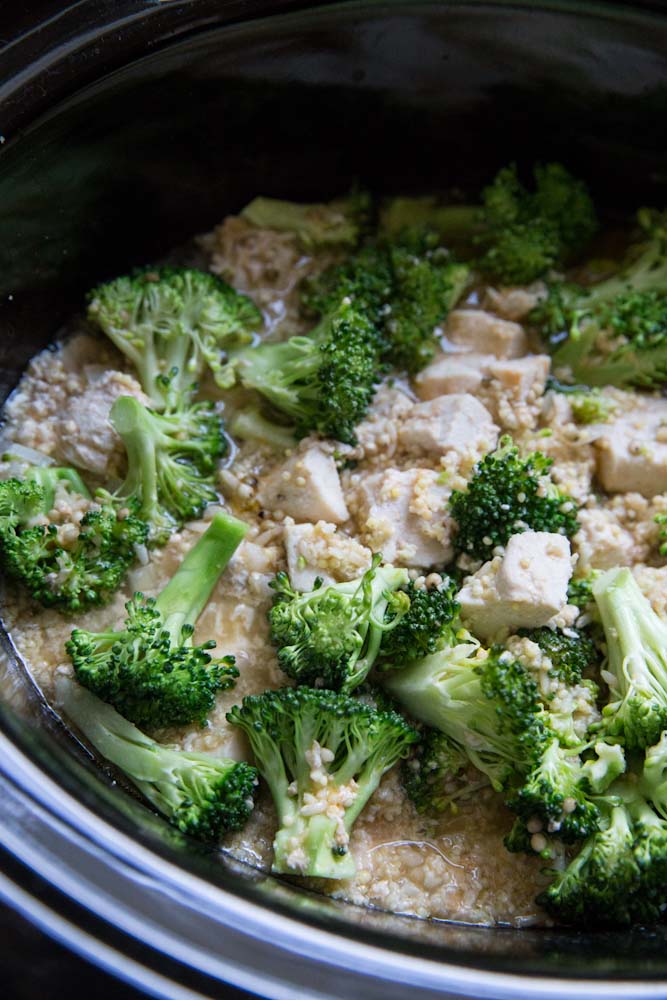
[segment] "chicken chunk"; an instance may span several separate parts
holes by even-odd
[[[479,455],[494,448],[498,435],[498,430],[488,411],[478,399],[467,393],[446,395],[415,405],[399,430],[399,443],[406,450],[417,453],[434,453],[440,455],[453,451],[463,454],[475,453]]]
[[[315,522],[323,520],[336,524],[344,523],[349,516],[334,459],[316,446],[311,446],[305,451],[296,453],[266,477],[257,493],[261,506],[274,513],[281,512],[299,522]]]
[[[565,608],[567,601],[567,587],[573,569],[569,541],[558,533],[528,531],[511,537],[503,554],[486,563],[466,581],[458,596],[463,621],[482,641],[487,641],[506,631],[512,632],[521,627],[533,628],[544,625]]]
[[[438,482],[438,474],[429,469],[411,469],[403,471],[389,469],[384,472],[369,475],[360,484],[356,509],[359,531],[367,545],[374,551],[381,551],[386,561],[405,566],[424,568],[446,564],[453,558],[451,539],[452,522],[446,512],[446,503],[450,490]]]
[[[451,393],[474,393],[480,386],[488,370],[490,364],[496,360],[494,356],[465,352],[441,353],[414,378],[415,390],[420,399],[426,401]]]
[[[449,314],[446,329],[446,337],[452,343],[473,352],[484,354],[492,354],[499,358],[516,358],[526,353],[527,347],[527,339],[523,327],[518,323],[499,318],[481,309],[457,309]]]
[[[667,401],[650,399],[632,411],[613,421],[595,443],[597,454],[597,475],[604,489],[612,493],[634,491],[648,498],[667,491]]]
[[[519,321],[529,314],[541,300],[546,297],[547,289],[543,281],[537,281],[526,287],[507,287],[495,288],[490,286],[486,288],[482,301],[483,308],[489,310],[507,320]]]
[[[311,590],[317,578],[321,578],[324,584],[355,579],[361,576],[371,564],[371,551],[355,540],[337,531],[334,524],[321,521],[316,524],[295,524],[286,526],[284,536],[289,578],[293,588],[304,591]]]
[[[617,566],[631,566],[638,556],[637,546],[633,536],[619,521],[612,511],[602,508],[596,507],[589,509],[583,509],[578,512],[579,530],[572,540],[575,550],[579,556],[579,568],[586,568],[608,569]]]
[[[493,360],[488,369],[488,381],[481,387],[480,396],[495,420],[503,430],[512,431],[536,428],[540,415],[543,395],[550,366],[550,358],[545,355],[530,355],[517,359]]]
[[[101,369],[92,365],[86,372],[88,383],[83,392],[70,398],[66,407],[60,416],[57,455],[60,460],[104,478],[117,472],[122,467],[124,450],[121,440],[109,421],[109,412],[116,399],[123,395],[132,395],[146,405],[150,404],[136,379],[129,374],[118,371]]]

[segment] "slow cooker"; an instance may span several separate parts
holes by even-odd
[[[30,357],[53,339],[90,284],[178,245],[259,193],[308,201],[332,197],[358,181],[381,194],[479,187],[501,163],[560,159],[592,185],[610,218],[639,203],[665,204],[667,179],[667,4],[526,1],[373,0],[309,3],[288,0],[80,0],[0,13],[0,214],[0,389],[4,400]],[[185,840],[93,762],[46,705],[4,633],[0,680],[0,896],[70,948],[158,997],[216,997],[227,982],[276,1000],[301,997],[391,1000],[395,997],[590,998],[667,998],[667,937],[664,926],[613,931],[464,926],[366,910],[306,892]]]

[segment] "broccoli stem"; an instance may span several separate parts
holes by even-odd
[[[158,507],[158,484],[157,467],[155,459],[155,444],[156,430],[151,420],[149,411],[133,396],[119,396],[113,404],[110,416],[112,424],[122,439],[127,452],[128,466],[128,474],[123,491],[127,496],[141,496],[141,515],[147,519],[151,518]]]
[[[228,428],[233,437],[237,437],[243,440],[250,440],[265,444],[279,450],[293,449],[296,444],[296,440],[293,429],[276,423],[264,417],[257,408],[251,408],[237,412]]]
[[[68,483],[72,492],[80,495],[90,500],[90,493],[80,476],[75,470],[67,467],[39,466],[32,466],[29,471],[27,478],[41,488],[43,492],[43,499],[42,508],[44,513],[48,513],[53,507],[57,487],[60,482]]]
[[[337,854],[332,851],[337,829],[337,820],[331,819],[324,814],[317,814],[307,818],[297,814],[290,825],[279,830],[273,842],[274,854],[272,873],[295,875],[295,865],[289,860],[293,849],[294,838],[298,839],[300,852],[303,852],[303,861],[304,871],[312,877],[340,879],[352,878],[356,870],[355,862],[352,854],[348,851]]]
[[[248,527],[245,523],[227,514],[219,512],[213,518],[208,528],[186,555],[174,575],[157,597],[156,608],[163,617],[164,625],[174,643],[180,641],[183,626],[194,624],[208,601],[217,581],[246,534]]]

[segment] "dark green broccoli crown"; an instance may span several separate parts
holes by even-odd
[[[435,730],[430,729],[425,731],[415,753],[404,761],[402,767],[402,780],[405,791],[419,813],[430,814],[440,813],[451,807],[453,800],[446,787],[469,767],[469,761],[464,751],[450,740],[445,734]]]
[[[229,722],[242,728],[249,738],[260,772],[270,784],[276,767],[275,758],[280,757],[289,780],[304,781],[310,770],[304,763],[306,752],[310,751],[315,741],[334,755],[327,767],[328,772],[340,785],[354,779],[361,785],[374,779],[407,754],[410,746],[419,741],[419,734],[398,714],[392,711],[379,711],[364,702],[337,692],[306,687],[279,689],[245,697],[241,706],[234,706],[226,716]],[[361,811],[355,803],[355,816]]]
[[[66,646],[78,679],[84,686],[136,724],[154,729],[196,721],[203,723],[215,700],[215,692],[232,687],[238,673],[232,656],[213,660],[209,652],[216,644],[212,640],[196,646],[191,643],[194,627],[187,623],[181,630],[180,641],[174,642],[153,599],[136,594],[126,605],[127,617],[123,631],[103,633],[74,629]]]
[[[301,296],[302,305],[307,312],[322,316],[335,312],[344,298],[350,298],[354,303],[356,308],[367,313],[370,318],[380,324],[384,308],[392,293],[394,277],[389,256],[384,248],[370,246],[361,250],[342,263],[329,269],[306,283]]]
[[[408,578],[405,571],[379,568],[380,557],[376,555],[371,567],[361,579],[347,584],[318,585],[310,592],[302,593],[293,589],[285,572],[277,574],[271,585],[274,590],[274,603],[269,615],[272,642],[278,647],[278,659],[282,669],[298,683],[349,691],[364,680],[378,655],[383,634],[398,623],[408,604],[407,595],[393,592]]]
[[[600,813],[596,804],[588,796],[579,758],[575,751],[560,746],[558,740],[554,738],[544,746],[538,762],[520,787],[513,794],[507,802],[508,807],[527,822],[534,818],[541,820],[550,832],[556,833],[563,842],[570,843],[583,839],[600,828]]]
[[[328,314],[310,336],[298,336],[281,343],[266,343],[246,351],[239,362],[240,377],[244,385],[255,389],[294,421],[297,435],[302,437],[314,432],[351,444],[356,442],[355,427],[364,417],[369,407],[382,371],[379,355],[380,342],[378,332],[366,312],[350,299],[344,299],[334,311]]]
[[[130,510],[122,518],[112,504],[100,497],[100,505],[88,510],[77,526],[77,535],[71,540],[60,542],[57,525],[46,523],[30,523],[38,516],[46,517],[53,503],[53,489],[32,480],[10,479],[0,484],[0,560],[7,575],[23,584],[34,599],[46,607],[54,607],[73,613],[106,603],[121,584],[128,569],[136,559],[137,546],[146,543],[148,525]],[[66,470],[51,470],[53,485]]]
[[[522,664],[499,646],[493,646],[487,658],[480,666],[475,668],[480,677],[482,695],[491,701],[494,711],[496,729],[499,735],[510,734],[514,737],[520,750],[517,754],[517,764],[520,758],[536,760],[549,735],[542,718],[542,707],[536,682]]]
[[[388,664],[394,664],[398,667],[412,660],[419,659],[435,652],[443,644],[454,638],[452,626],[458,617],[459,606],[455,598],[457,587],[451,580],[445,579],[438,587],[417,587],[411,580],[403,589],[410,601],[409,609],[396,626],[383,636],[380,652],[381,659]]]
[[[512,535],[528,530],[554,532],[570,536],[577,531],[576,505],[572,499],[563,494],[546,478],[553,461],[539,452],[532,453],[523,459],[509,437],[503,437],[496,451],[485,456],[475,467],[474,474],[465,491],[453,490],[449,501],[450,511],[457,525],[455,543],[457,550],[482,560],[491,559],[495,546],[505,546]]]
[[[202,754],[182,752],[169,777],[176,787],[167,789],[168,797],[179,800],[172,816],[172,822],[185,833],[207,841],[218,841],[222,833],[242,829],[252,811],[254,804],[253,799],[257,778],[257,770],[248,764],[227,759],[218,759]]]
[[[582,577],[572,578],[568,586],[568,604],[574,605],[583,610],[594,602],[593,591],[593,586],[594,582],[601,574],[601,570],[593,570],[587,575]]]
[[[261,313],[248,297],[241,295],[213,274],[196,270],[163,267],[147,269],[99,286],[90,292],[88,314],[137,369],[144,389],[159,410],[164,407],[166,398],[160,379],[175,370],[174,383],[179,392],[186,392],[208,365],[220,387],[229,387],[234,382],[234,375],[223,354],[229,347],[248,342],[262,323]]]
[[[598,663],[600,657],[596,646],[589,636],[571,627],[566,631],[556,628],[543,627],[536,629],[520,629],[518,633],[536,643],[551,662],[552,666],[551,674],[571,686],[580,682],[585,671]]]
[[[533,835],[528,829],[525,820],[521,817],[517,817],[514,822],[511,829],[503,838],[503,843],[506,849],[511,853],[516,853],[535,854],[532,841]]]
[[[217,500],[214,482],[218,459],[227,451],[222,422],[211,403],[189,403],[181,397],[172,398],[173,408],[162,414],[145,408],[135,397],[121,396],[112,404],[110,420],[122,439],[128,453],[128,473],[116,496],[135,502],[141,515],[149,524],[151,542],[164,543],[172,531],[200,516],[206,505]]]
[[[387,345],[386,358],[396,367],[415,374],[432,359],[438,344],[435,328],[445,319],[449,311],[461,296],[469,277],[469,270],[465,265],[453,263],[445,251],[431,252],[424,256],[417,256],[405,247],[393,247],[390,251],[394,289],[385,325]]]
[[[515,164],[502,169],[491,184],[483,190],[480,217],[482,229],[477,241],[486,249],[480,261],[480,268],[506,284],[531,282],[571,255],[590,239],[597,229],[596,213],[586,187],[559,164],[536,166],[534,171],[535,189],[531,193],[520,183]]]

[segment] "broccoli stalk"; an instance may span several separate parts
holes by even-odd
[[[221,422],[210,403],[189,404],[182,399],[174,402],[169,412],[160,414],[148,409],[133,396],[119,396],[113,404],[110,413],[110,421],[123,441],[128,455],[128,472],[125,480],[115,495],[119,499],[130,500],[135,503],[141,516],[149,525],[149,539],[156,544],[163,544],[172,532],[188,521],[199,517],[207,504],[218,500],[213,483],[217,459],[225,452],[226,445]]]
[[[419,736],[402,717],[390,711],[378,711],[362,702],[332,691],[300,687],[265,692],[261,695],[247,697],[226,715],[229,722],[240,727],[247,735],[260,773],[269,786],[277,810],[279,827],[274,839],[274,857],[272,869],[275,873],[339,879],[354,877],[355,865],[349,850],[349,839],[353,825],[386,771],[405,755]]]
[[[194,626],[221,574],[246,533],[246,525],[227,514],[217,513],[204,533],[186,555],[173,577],[157,597],[145,599],[139,592],[126,604],[127,618],[122,630],[97,633],[75,628],[66,646],[78,679],[83,685],[137,724],[155,728],[204,721],[214,702],[216,691],[231,687],[238,675],[233,656],[213,660],[209,652],[216,644],[211,640],[195,646],[192,641]]]
[[[561,493],[547,476],[553,461],[539,452],[533,452],[523,459],[509,436],[503,436],[497,450],[485,456],[475,467],[473,475],[465,491],[453,490],[449,500],[450,512],[458,527],[454,541],[457,551],[481,560],[490,559],[496,546],[504,546],[512,535],[528,530],[560,533],[571,537],[577,530],[576,506],[573,499]]]
[[[379,333],[365,312],[351,300],[345,299],[307,336],[295,336],[283,342],[263,344],[239,353],[235,361],[243,385],[256,390],[294,423],[297,436],[302,437],[313,432],[350,444],[356,443],[355,426],[366,415],[381,373]]]
[[[277,574],[271,585],[275,593],[273,606],[270,612],[271,640],[278,648],[278,660],[282,669],[299,683],[349,692],[364,681],[380,653],[383,637],[399,624],[410,604],[408,596],[398,589],[408,583],[408,571],[391,566],[379,567],[381,556],[376,554],[369,569],[359,580],[323,586],[320,580],[312,591],[303,593],[293,589],[285,572]]]
[[[257,197],[242,209],[240,216],[255,226],[294,234],[306,250],[345,246],[353,246],[358,242],[369,206],[369,199],[365,194],[354,193],[347,197],[336,199],[328,203],[307,204],[266,197]]]
[[[212,274],[191,269],[155,268],[129,276],[121,277],[93,289],[89,295],[88,318],[102,330],[137,370],[144,390],[157,410],[163,410],[168,404],[170,392],[187,393],[208,366],[220,388],[228,388],[235,380],[233,369],[227,362],[225,352],[251,340],[254,332],[262,326],[262,315],[252,301]],[[171,387],[165,384],[165,376],[174,379]]]
[[[223,832],[241,830],[252,810],[254,789],[257,782],[256,770],[246,763],[202,753],[185,752],[161,745],[143,733],[111,707],[67,677],[59,677],[56,686],[56,696],[64,712],[99,753],[123,771],[149,802],[182,832],[206,841],[217,841]]]
[[[608,657],[603,676],[610,688],[610,702],[603,710],[604,728],[611,738],[622,739],[627,749],[641,749],[656,743],[667,726],[667,624],[658,617],[640,590],[628,568],[615,568],[597,577],[593,585],[593,592],[604,630]]]
[[[236,413],[229,426],[229,431],[233,437],[243,440],[247,440],[266,445],[275,450],[282,451],[293,450],[296,445],[296,440],[290,428],[282,426],[262,415],[258,408],[247,408]]]
[[[53,607],[72,613],[106,603],[120,586],[130,565],[135,561],[138,548],[146,543],[148,527],[130,508],[122,517],[113,504],[100,497],[98,502],[91,501],[89,492],[77,473],[72,469],[41,466],[29,468],[24,479],[10,479],[0,483],[0,559],[7,575],[24,585],[33,598],[46,607]],[[89,502],[88,509],[79,521],[59,517],[56,523],[48,521],[58,496],[69,505],[77,497]]]

